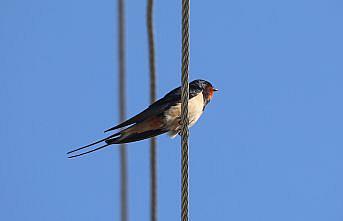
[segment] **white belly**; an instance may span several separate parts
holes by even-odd
[[[188,105],[188,111],[189,127],[192,127],[198,120],[202,114],[203,112],[204,102],[203,95],[204,94],[200,93],[198,95],[190,99]],[[165,123],[168,129],[169,128],[173,131],[169,134],[172,136],[176,136],[178,132],[179,132],[181,128],[180,124],[181,114],[181,103],[170,108],[165,114]]]
[[[202,93],[198,93],[200,94],[196,96],[191,99],[190,100],[188,106],[188,111],[189,111],[188,115],[189,123],[189,127],[193,126],[198,120],[202,114],[203,113],[204,103],[203,95]]]

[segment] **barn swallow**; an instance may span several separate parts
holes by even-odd
[[[148,108],[122,123],[106,130],[105,132],[107,132],[119,129],[120,131],[88,145],[78,148],[67,153],[68,154],[74,153],[105,141],[105,144],[101,146],[85,152],[68,156],[68,158],[72,158],[84,155],[114,144],[119,144],[133,142],[146,139],[166,133],[173,138],[179,134],[181,130],[181,87],[178,87],[169,92],[162,98],[151,104]],[[189,127],[192,127],[198,120],[204,111],[205,108],[212,98],[215,91],[217,91],[210,82],[203,80],[194,80],[189,85],[189,96],[188,113]]]

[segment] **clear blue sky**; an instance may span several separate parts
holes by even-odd
[[[343,221],[343,105],[342,101],[343,89],[343,2],[338,0],[317,0],[261,1],[245,0],[241,1],[191,1],[191,79],[203,78],[212,82],[220,91],[209,105],[197,125],[191,130],[190,147],[190,216],[192,220],[276,221]],[[119,220],[119,171],[118,150],[115,146],[77,160],[67,160],[65,153],[70,149],[105,136],[102,131],[118,121],[117,76],[116,1],[47,0],[1,0],[0,5],[0,131],[1,149],[0,172],[0,219],[13,221],[30,220],[68,221]],[[127,5],[127,41],[128,117],[148,106],[148,61],[145,19],[145,1],[128,0]],[[157,1],[155,11],[155,23],[159,98],[180,83],[180,1]],[[178,220],[180,215],[180,138],[172,140],[165,135],[158,138],[158,206],[159,220]],[[149,220],[149,157],[148,141],[128,145],[129,177],[129,202],[130,220]]]

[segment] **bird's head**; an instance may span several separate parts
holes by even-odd
[[[196,88],[201,90],[203,94],[205,99],[209,102],[212,99],[214,92],[218,91],[218,89],[214,88],[211,83],[205,80],[197,79],[199,80],[195,80],[190,83],[190,88]]]

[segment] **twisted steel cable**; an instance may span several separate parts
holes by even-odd
[[[153,6],[154,0],[147,0],[146,16],[147,28],[148,33],[149,57],[150,81],[150,103],[155,102],[156,98],[156,79],[155,56],[154,40],[153,27]],[[150,139],[150,189],[151,193],[150,198],[150,209],[151,221],[157,221],[157,169],[156,146],[156,138],[154,137]]]
[[[125,33],[125,25],[124,4],[124,0],[118,0],[118,6],[117,4],[118,10],[118,51],[119,83],[118,87],[119,89],[119,107],[120,117],[119,121],[122,122],[126,119],[126,93],[125,84],[126,80],[125,75]],[[121,183],[120,189],[121,209],[121,221],[128,221],[127,196],[127,162],[126,145],[121,143],[120,148],[120,169],[121,173],[120,177]]]
[[[182,176],[181,183],[182,183],[181,190],[181,221],[188,221],[188,141],[189,133],[188,124],[189,126],[188,117],[188,112],[189,90],[189,81],[188,83],[189,75],[189,21],[190,6],[189,8],[190,0],[182,0],[182,78],[181,101],[182,99],[181,109],[182,113],[181,118],[182,125],[181,132],[182,162],[181,169]]]

